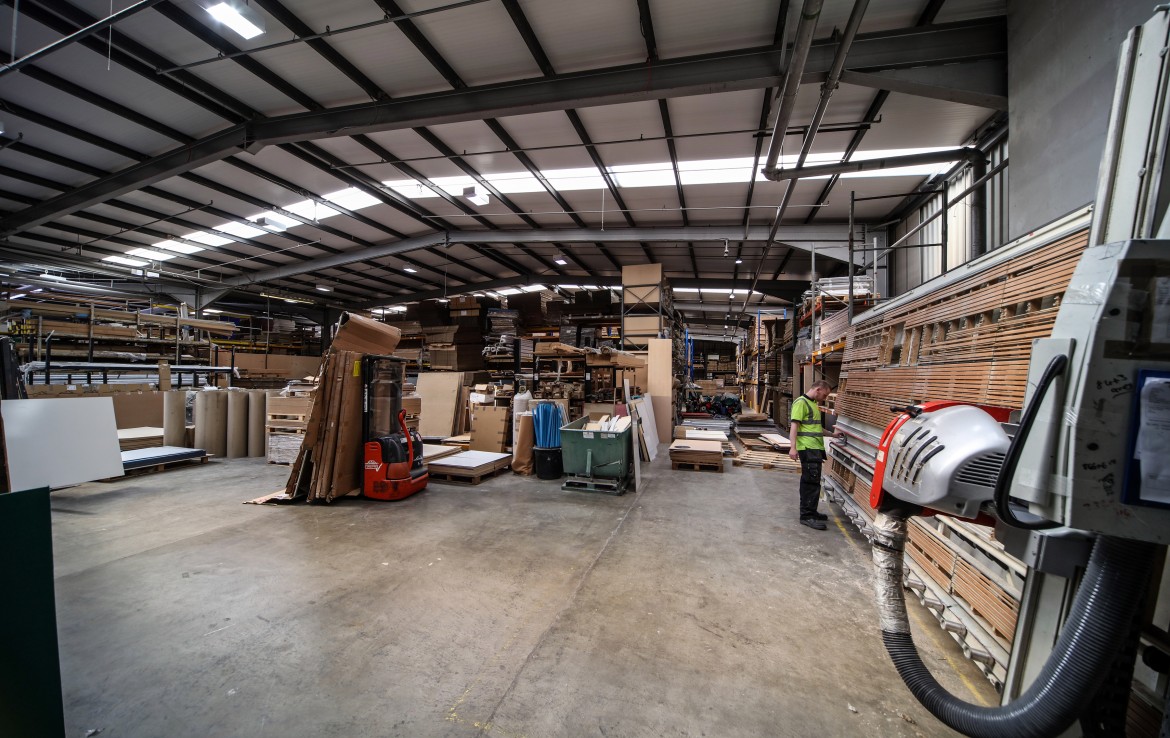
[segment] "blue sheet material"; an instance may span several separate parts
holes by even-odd
[[[536,404],[532,407],[535,439],[535,446],[539,448],[557,448],[561,447],[559,430],[566,421],[562,406],[556,403],[545,402]]]
[[[207,453],[202,449],[193,449],[181,447],[161,446],[121,452],[123,468],[127,470],[170,462],[203,457]]]

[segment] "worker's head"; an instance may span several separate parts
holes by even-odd
[[[827,399],[832,390],[830,385],[827,381],[819,380],[812,383],[806,393],[808,397],[818,402],[822,402]]]

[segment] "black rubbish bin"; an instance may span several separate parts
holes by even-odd
[[[538,478],[544,480],[550,480],[559,479],[564,476],[563,466],[562,451],[561,447],[551,448],[534,447],[534,457],[535,471]]]

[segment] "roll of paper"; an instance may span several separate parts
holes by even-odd
[[[241,458],[248,455],[248,418],[249,400],[246,391],[230,390],[226,392],[227,398],[226,454],[228,458]]]
[[[249,390],[248,395],[248,427],[247,456],[252,457],[265,457],[267,452],[266,433],[266,422],[267,418],[266,407],[267,394],[265,390]]]
[[[186,447],[186,390],[163,392],[163,446]]]

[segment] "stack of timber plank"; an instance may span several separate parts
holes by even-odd
[[[890,419],[889,408],[913,401],[954,399],[1016,409],[1023,405],[1032,340],[1049,336],[1065,289],[1088,238],[1086,229],[955,282],[945,288],[866,320],[862,318],[849,328],[836,409],[840,415],[883,428]]]
[[[304,439],[285,488],[285,499],[307,498],[310,502],[330,500],[359,491],[361,486],[362,426],[361,412],[362,394],[360,363],[364,354],[393,354],[400,336],[399,329],[346,312],[341,318],[332,344],[325,357],[305,429]]]
[[[890,407],[917,401],[954,399],[1015,409],[1023,406],[1032,341],[1050,336],[1059,306],[1088,238],[1087,225],[1058,237],[1026,246],[1022,253],[969,273],[937,290],[855,320],[848,332],[835,410],[843,417],[881,430],[891,419]],[[1019,610],[1024,566],[1004,552],[989,529],[962,521],[940,517],[910,521],[906,553],[909,568],[922,578],[921,586],[951,601],[967,615],[966,643],[996,656],[993,663],[978,663],[993,682],[1003,679]],[[850,468],[831,458],[825,474],[851,500],[859,527],[866,528],[876,514],[869,504],[870,480],[858,477]]]

